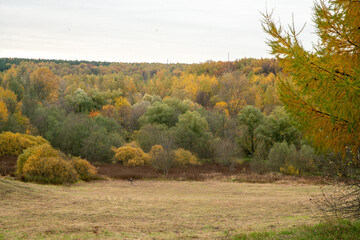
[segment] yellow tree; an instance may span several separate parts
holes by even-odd
[[[356,156],[360,147],[360,34],[360,1],[338,0],[321,1],[315,2],[314,13],[314,20],[319,41],[312,51],[306,51],[298,37],[298,33],[293,25],[287,30],[280,26],[276,25],[270,13],[264,14],[263,23],[263,28],[270,36],[268,44],[288,76],[280,78],[279,89],[280,99],[298,123],[305,135],[312,140],[314,144],[322,150],[332,150],[345,154],[349,149]]]
[[[227,117],[229,117],[229,110],[226,108],[228,108],[228,104],[226,103],[227,102],[221,101],[216,103],[214,108],[219,112],[222,113]]]
[[[43,100],[48,97],[51,102],[55,102],[54,98],[57,98],[58,88],[58,80],[54,73],[48,68],[44,67],[42,67],[37,69],[32,73],[30,77],[34,87],[35,92],[40,99],[41,100]]]
[[[123,97],[119,97],[115,99],[115,105],[114,103],[116,119],[120,121],[120,122],[124,122],[129,119],[131,112],[132,109],[130,103]]]
[[[0,101],[0,122],[6,122],[8,118],[9,114],[5,103],[1,100]]]

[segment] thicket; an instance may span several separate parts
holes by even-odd
[[[85,160],[78,158],[70,158],[66,156],[58,150],[55,149],[47,143],[35,146],[34,146],[24,150],[23,153],[18,156],[16,173],[18,176],[26,181],[32,181],[42,183],[57,184],[74,183],[79,179],[86,181],[96,179],[97,175],[95,167]]]
[[[40,136],[34,136],[25,134],[8,132],[4,132],[0,133],[0,156],[17,156],[22,153],[25,149],[35,146],[43,144],[48,142],[42,137]]]
[[[149,161],[149,157],[148,154],[144,153],[141,148],[136,145],[136,143],[132,143],[122,147],[117,148],[113,148],[114,153],[115,151],[114,161],[115,163],[119,163],[128,166],[135,166],[148,165]]]

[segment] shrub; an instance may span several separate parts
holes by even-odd
[[[162,146],[160,145],[155,145],[151,148],[150,155],[150,160],[152,167],[163,171],[165,173],[163,174],[168,174],[168,169],[172,168],[174,166],[174,162],[168,151],[164,150]]]
[[[268,158],[269,152],[267,147],[265,143],[265,141],[264,143],[263,141],[259,143],[256,147],[254,154],[254,159],[259,160],[267,160]]]
[[[297,152],[294,146],[295,145],[290,145],[289,147],[286,141],[285,141],[281,143],[275,143],[271,149],[268,157],[269,159],[269,166],[272,171],[279,171],[281,167],[285,166],[295,161],[296,161],[296,156]]]
[[[8,132],[4,132],[0,134],[0,156],[5,156],[3,155],[12,156],[16,156],[22,153],[27,148],[39,145],[46,143],[48,143],[45,139],[40,136],[33,136],[25,134],[16,133]]]
[[[283,174],[294,175],[299,175],[299,169],[291,165],[287,165],[283,167],[280,167],[280,172],[285,173]]]
[[[73,158],[72,163],[73,166],[78,175],[79,179],[83,180],[84,181],[89,181],[97,178],[97,172],[96,168],[87,161],[87,160],[79,158]]]
[[[317,171],[317,167],[315,163],[315,151],[311,146],[304,144],[298,152],[296,162],[297,167],[303,172],[314,173]]]
[[[253,160],[249,162],[250,167],[251,171],[261,174],[263,174],[269,171],[269,162],[267,161],[255,159],[253,159]]]
[[[23,169],[23,175],[25,180],[30,181],[41,183],[61,184],[66,183],[74,183],[78,180],[78,176],[73,166],[70,161],[66,161],[60,157],[30,157],[25,163]]]
[[[113,149],[115,153],[114,160],[115,162],[120,163],[124,165],[130,166],[134,166],[147,165],[149,162],[149,156],[143,152],[141,148],[134,144],[130,145],[129,145]]]
[[[50,145],[46,143],[41,145],[32,147],[25,150],[22,154],[18,156],[17,165],[17,170],[16,172],[20,177],[23,173],[23,169],[26,162],[31,159],[31,161],[45,157],[58,157],[60,153],[56,150]]]
[[[151,148],[150,153],[150,160],[153,161],[160,157],[162,156],[160,155],[163,155],[165,151],[164,150],[162,146],[160,145],[155,145]]]
[[[85,181],[88,181],[96,178],[97,170],[88,161],[78,158],[73,158],[69,160],[59,151],[54,149],[50,144],[43,144],[41,145],[32,147],[27,149],[18,157],[17,164],[17,174],[27,181],[33,181],[41,183],[50,183],[55,184],[72,183],[76,182],[78,178]]]
[[[178,165],[198,165],[199,163],[199,162],[196,156],[194,155],[189,151],[182,148],[176,149],[173,153],[174,162]]]

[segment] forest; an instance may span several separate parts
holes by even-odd
[[[248,163],[248,169],[261,173],[273,171],[291,175],[328,174],[330,158],[334,166],[344,174],[350,174],[338,156],[332,153],[317,154],[312,146],[292,124],[292,120],[282,105],[277,94],[277,75],[285,76],[276,59],[242,59],[232,62],[208,62],[197,64],[106,63],[98,62],[83,62],[2,58],[0,66],[4,66],[0,75],[1,131],[43,136],[52,146],[66,154],[86,159],[91,163],[105,162],[132,166],[147,165],[166,173],[169,169],[187,165],[210,163],[225,166],[233,166]]]
[[[197,63],[139,63],[17,58],[0,58],[0,223],[0,239],[229,239],[358,239],[360,230],[360,41],[360,4],[355,1],[336,0],[332,1],[319,0],[313,4],[313,21],[318,39],[311,50],[306,50],[299,36],[303,29],[296,29],[294,22],[285,29],[268,11],[261,13],[261,27],[268,37],[266,42],[274,58],[243,58],[232,61],[208,61]]]

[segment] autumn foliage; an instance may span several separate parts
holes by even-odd
[[[115,153],[114,160],[117,164],[118,163],[128,166],[136,166],[147,165],[149,162],[149,158],[148,154],[144,153],[141,148],[134,144],[129,145],[113,149]]]
[[[0,156],[17,156],[22,153],[25,149],[35,146],[43,144],[48,142],[45,139],[40,136],[35,136],[17,133],[8,132],[4,132],[0,134]]]
[[[97,178],[97,172],[96,168],[87,161],[87,160],[79,158],[80,157],[76,157],[72,159],[72,164],[74,168],[78,175],[79,179],[86,181],[92,180]]]
[[[355,159],[359,160],[358,154],[360,147],[360,92],[359,88],[360,70],[360,35],[359,31],[360,21],[360,5],[358,1],[347,1],[341,0],[327,1],[321,0],[315,3],[314,12],[314,21],[319,41],[312,51],[305,50],[299,38],[299,34],[293,26],[287,31],[281,26],[276,24],[270,13],[264,14],[263,27],[270,37],[268,44],[284,70],[290,77],[282,77],[279,86],[280,99],[295,119],[304,134],[320,149],[325,152],[330,151],[341,152],[345,158],[347,152],[351,151]]]
[[[36,146],[34,146],[24,150],[24,152],[18,156],[17,165],[17,174],[21,176],[23,174],[24,170],[24,165],[28,162],[26,161],[31,160],[31,162],[35,162],[35,161],[45,157],[58,157],[59,155],[59,151],[58,151],[53,148],[47,143]]]
[[[193,154],[189,151],[181,148],[174,150],[173,155],[174,163],[175,161],[176,165],[197,165],[199,164],[198,158]]]
[[[86,181],[96,179],[97,173],[95,167],[85,160],[78,158],[68,158],[59,151],[50,146],[50,145],[46,143],[41,145],[32,147],[27,149],[18,157],[16,174],[27,181],[32,181],[42,183],[58,184],[73,183],[80,179]]]
[[[60,184],[69,183],[74,183],[78,180],[78,176],[70,161],[67,161],[59,157],[45,157],[37,158],[29,158],[26,162],[23,169],[23,176],[26,181],[32,181],[40,183]]]

